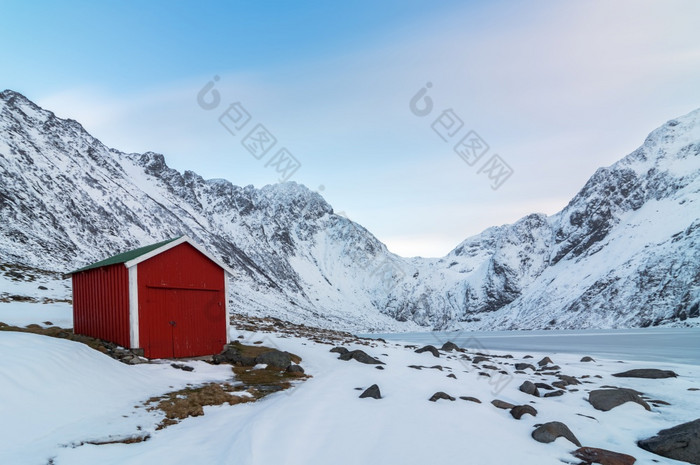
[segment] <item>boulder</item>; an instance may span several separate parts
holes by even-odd
[[[460,350],[459,346],[449,341],[446,341],[442,346],[440,350],[445,351],[454,351],[452,350],[458,351]]]
[[[581,383],[578,379],[572,376],[558,374],[557,377],[567,385],[580,385]]]
[[[583,356],[585,357],[581,358],[580,362],[595,362],[595,361],[592,357],[588,356]]]
[[[696,465],[700,465],[700,419],[699,419],[670,428],[659,431],[656,436],[638,441],[638,446],[655,454],[676,460],[688,462]]]
[[[548,364],[553,364],[552,360],[548,357],[545,357],[538,362],[538,366],[542,367]]]
[[[556,390],[552,392],[545,393],[543,397],[547,398],[550,397],[557,397],[562,395],[566,392],[562,390]]]
[[[423,347],[414,351],[417,353],[429,352],[435,357],[440,357],[440,355],[438,351],[434,346],[430,345],[427,345]]]
[[[603,411],[608,411],[627,402],[634,402],[642,406],[647,410],[651,410],[648,404],[641,398],[637,392],[629,389],[621,388],[615,388],[611,389],[602,389],[594,390],[589,393],[589,401],[595,409]]]
[[[345,354],[349,352],[349,351],[347,348],[343,347],[335,347],[329,350],[333,353]]]
[[[537,388],[542,389],[549,390],[553,390],[555,389],[551,386],[545,383],[539,382],[535,383],[534,383]]]
[[[539,397],[539,392],[537,388],[533,383],[529,381],[526,381],[522,383],[522,384],[519,388],[520,391],[534,396]]]
[[[291,356],[288,352],[284,352],[277,350],[271,350],[258,355],[255,359],[256,364],[265,364],[277,368],[287,369],[292,363]]]
[[[491,403],[496,407],[500,409],[511,409],[516,406],[512,404],[498,399],[494,399]]]
[[[602,465],[632,465],[636,462],[635,458],[629,455],[615,452],[603,449],[588,447],[582,447],[571,453],[580,460],[583,460],[586,465],[594,463],[598,463]]]
[[[518,370],[532,369],[534,372],[536,369],[532,364],[522,363],[516,363],[515,365],[515,369]]]
[[[351,360],[355,360],[361,363],[366,364],[384,364],[384,363],[370,356],[361,350],[354,350],[340,355],[339,359],[346,361]]]
[[[304,373],[304,369],[300,365],[292,364],[291,365],[287,367],[286,371],[292,373],[299,373],[303,374]]]
[[[379,388],[377,384],[373,384],[373,385],[366,389],[359,397],[360,398],[368,398],[381,399],[381,393]]]
[[[537,441],[543,443],[550,443],[554,441],[559,437],[563,437],[581,448],[581,444],[568,427],[563,423],[557,421],[553,421],[541,425],[534,430],[531,435]]]
[[[445,393],[446,392],[439,391],[432,395],[429,399],[429,401],[434,402],[438,400],[443,399],[453,401],[455,401],[455,398]]]
[[[477,398],[469,396],[460,396],[459,398],[463,400],[477,403],[481,403],[481,401]]]
[[[486,361],[490,361],[490,358],[485,356],[475,356],[472,360],[473,363],[476,364]]]
[[[633,369],[620,373],[616,373],[611,376],[618,377],[640,378],[651,379],[660,379],[674,377],[679,376],[674,372],[670,370],[648,369]]]
[[[514,418],[519,420],[524,414],[529,414],[533,416],[537,416],[537,410],[530,405],[520,405],[513,407],[510,411],[510,413]]]
[[[242,356],[240,351],[234,347],[230,346],[226,346],[226,348],[220,354],[214,355],[212,359],[214,364],[229,363],[241,366],[254,366],[256,363],[256,358],[247,356]]]

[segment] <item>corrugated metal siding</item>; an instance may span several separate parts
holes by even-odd
[[[160,254],[138,265],[139,322],[140,344],[146,356],[152,358],[185,357],[214,354],[221,351],[226,341],[227,319],[225,291],[224,283],[225,275],[223,270],[189,244],[184,243]]]
[[[110,341],[125,347],[130,346],[129,323],[128,271],[123,264],[109,266],[72,274],[74,333],[81,334]]]

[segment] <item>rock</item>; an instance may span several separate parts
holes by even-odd
[[[627,402],[635,402],[642,406],[647,410],[650,410],[649,405],[633,390],[622,388],[614,388],[612,389],[602,389],[594,390],[589,393],[589,401],[596,410],[608,411]]]
[[[477,364],[486,361],[490,361],[490,359],[489,357],[481,356],[475,356],[472,361],[472,363]]]
[[[538,382],[539,383],[534,383],[537,388],[548,390],[554,390],[554,388],[546,383]]]
[[[292,364],[291,355],[287,352],[283,352],[275,349],[270,351],[262,353],[255,358],[256,364],[265,364],[273,367],[285,369]]]
[[[370,356],[361,350],[354,350],[340,355],[339,359],[342,360],[347,361],[352,359],[365,364],[384,364],[384,363]]]
[[[539,397],[539,392],[537,388],[533,383],[529,381],[525,381],[519,388],[519,390],[527,394],[533,395],[534,396]]]
[[[376,368],[374,369],[383,370],[384,370],[384,367],[380,365],[378,365],[374,367]]]
[[[423,366],[417,365],[410,365],[407,367],[419,370],[422,370]]]
[[[557,377],[562,381],[566,383],[566,385],[580,385],[581,383],[578,379],[572,376],[558,374]]]
[[[618,377],[645,378],[646,379],[660,379],[674,377],[679,376],[674,372],[670,370],[648,369],[634,369],[619,373],[614,374],[611,376]]]
[[[588,356],[583,356],[585,357],[581,358],[580,362],[595,362],[595,361],[592,357]]]
[[[525,359],[531,359],[534,357],[530,355],[526,355],[522,358]]]
[[[638,441],[638,446],[655,454],[681,461],[685,461],[693,464],[700,465],[700,419],[699,419],[670,428],[659,431],[656,436]]]
[[[381,399],[381,393],[379,388],[377,384],[373,384],[373,385],[366,389],[359,397],[360,398],[368,398]]]
[[[459,398],[466,401],[469,401],[477,403],[481,403],[482,402],[478,399],[474,397],[466,396],[460,396]]]
[[[452,350],[458,351],[460,350],[459,346],[449,341],[446,341],[442,346],[440,350],[445,351],[454,351]]]
[[[254,366],[256,363],[256,358],[247,356],[242,356],[239,350],[231,346],[227,346],[220,354],[214,355],[212,359],[214,364],[229,363],[241,366]]]
[[[496,407],[500,409],[511,409],[516,406],[512,404],[498,399],[494,399],[491,403]]]
[[[532,369],[534,372],[536,369],[533,365],[525,363],[516,363],[515,365],[515,369],[518,370]]]
[[[557,421],[553,421],[541,425],[534,430],[531,435],[536,441],[543,443],[550,443],[554,441],[559,437],[563,437],[581,448],[581,444],[568,427],[563,423]]]
[[[195,369],[193,367],[182,364],[177,363],[173,363],[172,362],[171,367],[185,371],[190,372],[191,372]],[[129,359],[129,363],[131,363],[134,357],[135,358],[139,358],[134,356],[133,356]]]
[[[456,375],[454,374],[448,374],[447,377],[455,379],[457,379]]]
[[[550,397],[557,397],[562,395],[566,392],[562,390],[556,390],[556,391],[545,393],[543,397],[547,398]]]
[[[632,465],[636,462],[635,458],[629,455],[615,452],[603,449],[588,447],[582,447],[571,453],[576,457],[581,460],[586,464],[598,463],[602,465]]]
[[[40,285],[38,287],[39,290],[48,290],[48,288],[46,286]]]
[[[556,371],[561,369],[561,367],[557,365],[548,365],[550,366],[545,366],[538,369],[539,372],[550,371]]]
[[[291,365],[287,367],[286,371],[292,373],[304,373],[304,369],[300,365],[292,364]]]
[[[498,367],[494,365],[485,365],[487,364],[481,366],[485,369],[498,370]]]
[[[333,353],[345,354],[349,352],[349,351],[347,348],[343,347],[335,347],[329,350]]]
[[[548,357],[545,357],[538,362],[538,366],[542,367],[548,364],[553,364],[552,360]]]
[[[433,394],[428,401],[435,402],[440,399],[450,400],[451,401],[455,401],[455,398],[445,393],[445,392],[440,391]]]
[[[434,346],[430,345],[427,345],[423,347],[414,351],[417,353],[429,352],[435,357],[440,357],[440,355],[438,351]]]
[[[700,388],[696,388],[690,387],[692,388],[689,388],[686,390],[691,391],[700,391]]]
[[[524,414],[529,414],[533,416],[537,416],[537,410],[533,407],[529,405],[521,405],[513,407],[510,411],[510,413],[514,418],[519,420]]]

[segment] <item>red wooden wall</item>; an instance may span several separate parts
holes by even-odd
[[[225,287],[225,271],[189,244],[184,243],[138,264],[139,336],[139,344],[148,358],[186,357],[219,353],[226,342],[227,319]]]
[[[118,264],[72,274],[74,331],[76,333],[111,341],[125,347],[130,346],[128,271],[124,264]]]

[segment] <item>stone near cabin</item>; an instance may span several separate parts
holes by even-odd
[[[288,352],[284,352],[277,350],[270,350],[272,351],[265,352],[257,356],[255,359],[256,364],[265,364],[276,368],[287,369],[292,363],[291,356]]]
[[[287,367],[286,371],[290,373],[299,373],[303,374],[304,373],[304,369],[300,365],[292,364],[291,365]]]

